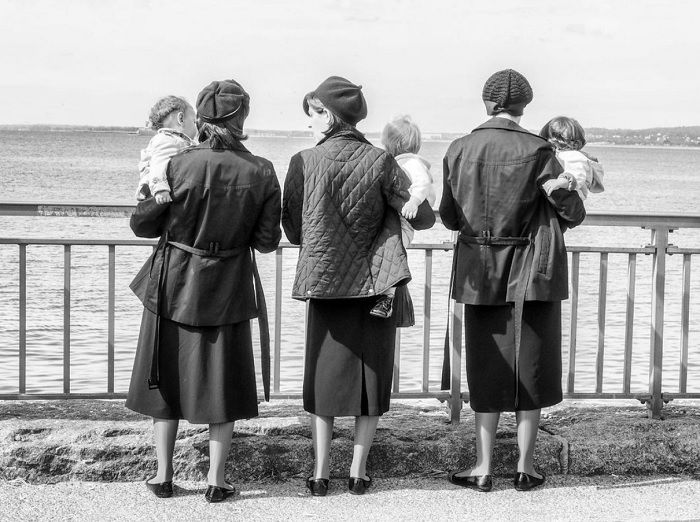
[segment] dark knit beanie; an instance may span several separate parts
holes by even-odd
[[[240,84],[234,80],[224,80],[222,81],[213,81],[199,93],[196,104],[197,114],[202,121],[209,123],[221,123],[233,117],[241,111],[247,116],[249,108],[249,96]]]
[[[533,100],[533,91],[527,79],[520,73],[512,69],[506,69],[495,73],[486,81],[482,93],[482,98],[485,104],[488,116],[502,112],[507,112],[515,116],[519,116],[523,114],[523,108]]]
[[[303,108],[305,113],[309,116],[309,110],[308,99],[314,97],[321,101],[325,107],[341,118],[344,122],[351,125],[355,125],[367,116],[367,107],[366,102],[361,90],[363,86],[353,84],[347,79],[337,76],[331,76],[321,83],[316,89],[305,96],[303,102]]]

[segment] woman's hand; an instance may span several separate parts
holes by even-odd
[[[418,204],[412,199],[406,202],[402,208],[401,213],[402,216],[407,219],[412,219],[416,217],[418,209]]]
[[[154,197],[157,204],[163,204],[168,203],[172,201],[172,198],[169,191],[167,191],[163,190],[156,193]]]

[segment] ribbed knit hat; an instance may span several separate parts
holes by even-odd
[[[495,73],[486,81],[482,93],[482,98],[485,104],[488,116],[502,112],[507,112],[515,116],[519,116],[523,114],[523,108],[533,100],[533,91],[527,79],[520,73],[512,69],[506,69]]]
[[[247,117],[249,109],[249,96],[240,84],[234,80],[213,81],[199,93],[196,104],[197,114],[200,119],[209,123],[221,123],[231,118],[242,110]]]
[[[344,78],[337,76],[331,76],[322,82],[315,90],[308,93],[303,100],[303,110],[309,116],[309,110],[308,99],[314,97],[321,101],[323,105],[338,116],[345,122],[351,125],[355,125],[367,116],[367,107],[365,99],[362,93],[362,85],[356,85]]]

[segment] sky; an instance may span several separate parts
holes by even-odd
[[[144,125],[150,107],[161,95],[178,94],[194,103],[198,92],[213,80],[232,78],[240,82],[252,97],[248,128],[302,130],[309,126],[300,104],[304,95],[330,75],[340,75],[362,86],[369,108],[368,118],[357,126],[364,131],[377,131],[395,115],[410,114],[424,132],[462,132],[473,128],[486,118],[480,94],[485,80],[498,69],[513,68],[526,75],[534,90],[534,100],[526,109],[522,125],[536,130],[552,117],[564,114],[578,119],[584,127],[631,128],[700,125],[699,2],[692,0],[592,0],[588,1],[544,0],[249,0],[208,0],[204,2],[176,0],[0,0],[0,124]]]

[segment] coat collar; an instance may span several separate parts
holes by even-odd
[[[354,128],[348,128],[337,131],[329,135],[324,136],[316,145],[320,145],[325,142],[332,139],[349,139],[371,144],[360,131],[353,127]]]
[[[472,132],[481,130],[492,129],[497,129],[510,131],[523,133],[532,136],[536,136],[536,135],[522,127],[510,119],[498,117],[493,117],[473,130]]]
[[[230,146],[223,148],[218,148],[215,150],[233,150],[245,152],[249,152],[247,148],[243,145],[241,141],[237,140]],[[210,140],[206,140],[201,142],[192,148],[194,149],[214,149],[211,145]]]

